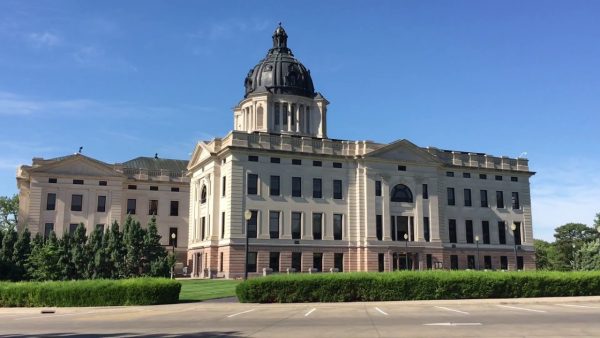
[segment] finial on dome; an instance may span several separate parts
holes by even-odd
[[[279,24],[275,31],[273,35],[273,48],[276,49],[287,49],[287,35],[284,29],[281,24],[281,22],[279,22]]]

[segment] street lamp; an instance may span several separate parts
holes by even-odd
[[[407,250],[408,244],[408,235],[406,232],[403,237],[405,241],[405,264],[407,271],[408,269],[408,248]]]
[[[477,258],[476,269],[479,270],[480,270],[480,263],[479,246],[479,239],[480,239],[478,235],[476,235],[475,238],[477,250]]]
[[[248,225],[249,221],[252,217],[252,211],[248,210],[247,209],[244,213],[244,218],[246,222],[245,229],[245,258],[244,275],[244,279],[248,279],[248,237],[249,239],[248,232]]]
[[[170,237],[171,237],[172,250],[172,254],[174,258],[175,256],[175,240],[177,236],[175,233],[172,233]],[[171,279],[175,278],[174,277],[174,263],[171,268]]]
[[[515,232],[517,227],[516,224],[512,223],[510,228],[511,228],[513,235],[514,250],[515,264],[515,270],[518,270],[517,257],[517,250]]]

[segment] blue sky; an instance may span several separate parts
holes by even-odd
[[[329,110],[329,137],[345,139],[368,139],[383,143],[405,138],[419,145],[516,157],[525,151],[536,174],[532,180],[534,237],[552,240],[553,228],[570,221],[590,224],[600,208],[600,26],[598,1],[312,1],[230,1],[2,1],[0,10],[0,196],[16,193],[15,170],[19,164],[29,164],[33,156],[48,158],[73,153],[82,145],[85,154],[111,163],[157,152],[163,157],[187,159],[197,141],[225,135],[233,126],[231,109],[243,96],[243,78],[270,48],[272,31],[281,20],[289,36],[288,43],[297,57],[310,69],[316,88],[331,102]]]

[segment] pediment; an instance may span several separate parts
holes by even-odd
[[[74,176],[87,176],[115,177],[123,176],[110,165],[100,161],[81,155],[74,155],[53,162],[36,167],[31,170],[33,172],[61,175]]]
[[[193,152],[187,168],[190,170],[199,163],[200,163],[209,158],[212,156],[212,152],[210,150],[208,146],[205,142],[198,142]]]
[[[377,158],[394,161],[419,162],[439,163],[439,160],[432,155],[422,149],[409,141],[404,139],[402,139],[389,144],[383,147],[373,151],[365,155],[366,158]]]

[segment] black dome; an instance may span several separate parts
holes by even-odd
[[[245,80],[245,98],[252,94],[259,93],[290,94],[313,98],[315,93],[310,71],[296,59],[294,57],[291,51],[287,46],[287,35],[280,23],[273,35],[273,48],[270,49],[266,57],[257,64],[254,68],[250,70]]]

